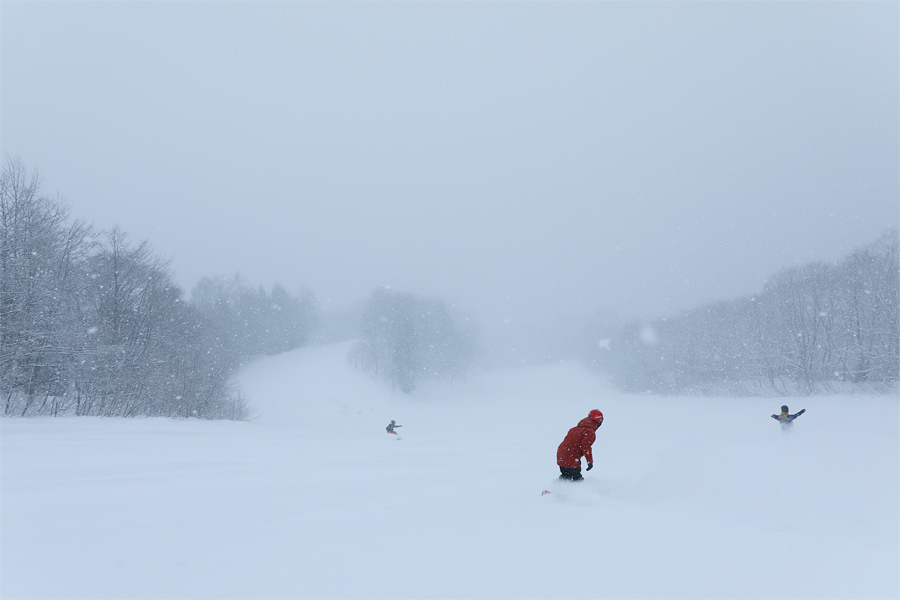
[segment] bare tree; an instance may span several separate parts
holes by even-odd
[[[22,392],[21,415],[25,415],[37,405],[59,410],[59,398],[67,394],[67,376],[72,366],[73,357],[84,338],[72,306],[78,290],[79,268],[89,245],[90,229],[82,222],[68,223],[68,210],[61,200],[51,200],[40,195],[40,176],[35,172],[29,174],[19,159],[7,158],[0,176],[0,325],[0,380],[5,393],[3,413],[10,414],[15,394]]]

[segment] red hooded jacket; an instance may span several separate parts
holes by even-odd
[[[580,468],[583,455],[587,463],[593,463],[592,452],[592,445],[596,438],[596,431],[601,425],[589,417],[585,417],[574,427],[570,429],[557,451],[557,463],[560,467],[571,468]]]

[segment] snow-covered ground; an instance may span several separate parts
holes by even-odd
[[[257,417],[249,423],[132,419],[56,418],[0,420],[0,518],[0,596],[6,598],[900,598],[900,416],[897,396],[760,399],[632,397],[613,391],[575,363],[488,373],[452,387],[432,387],[406,397],[346,366],[347,344],[299,350],[255,363],[240,376]],[[579,485],[556,481],[555,451],[565,432],[594,407],[606,416],[595,446],[595,467]],[[788,435],[769,417],[784,403],[807,410]],[[399,442],[383,430],[392,418],[403,426]]]

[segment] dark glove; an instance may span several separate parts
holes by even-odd
[[[801,409],[798,414],[798,416],[803,414],[805,413],[805,409]]]
[[[591,463],[587,463],[587,466],[586,471],[590,471],[593,467],[593,464]]]

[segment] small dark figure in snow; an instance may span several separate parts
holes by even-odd
[[[600,410],[594,409],[574,427],[570,429],[557,451],[557,461],[561,474],[559,478],[564,480],[579,481],[584,479],[581,473],[581,458],[584,457],[587,463],[587,472],[593,468],[592,445],[596,438],[596,430],[602,425],[603,415]]]
[[[792,427],[792,423],[796,418],[805,413],[805,409],[801,409],[797,414],[789,414],[789,408],[786,404],[781,407],[781,413],[778,415],[774,414],[770,416],[781,423],[782,430],[786,432],[790,431]]]
[[[395,421],[391,419],[391,422],[387,425],[386,430],[388,434],[400,435],[393,429],[396,427],[402,427],[402,425],[397,425]]]

